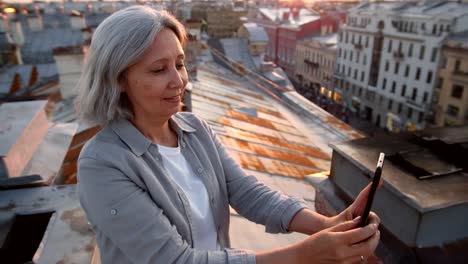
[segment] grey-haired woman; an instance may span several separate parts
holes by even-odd
[[[78,110],[83,120],[101,125],[103,129],[85,145],[80,155],[78,165],[78,181],[80,201],[95,232],[103,263],[334,263],[349,263],[361,261],[373,253],[379,240],[378,225],[380,221],[375,214],[371,214],[369,226],[358,228],[356,217],[362,212],[369,188],[364,189],[352,205],[336,217],[325,217],[310,210],[300,201],[271,190],[251,176],[246,175],[225,149],[207,123],[191,113],[179,113],[180,102],[188,79],[184,64],[183,46],[185,38],[184,28],[176,19],[166,12],[143,6],[134,6],[116,12],[101,23],[94,34],[79,84]],[[249,220],[266,226],[266,231],[273,233],[300,232],[309,235],[306,239],[286,247],[260,252],[231,248],[229,238],[229,205]]]

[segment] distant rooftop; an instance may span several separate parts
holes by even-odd
[[[259,26],[255,23],[246,23],[242,25],[248,30],[250,36],[249,40],[253,42],[268,42],[269,39],[267,34],[263,27]]]
[[[272,21],[282,21],[284,13],[289,13],[289,18],[288,22],[284,23],[284,25],[291,25],[291,26],[295,25],[297,26],[315,21],[320,19],[320,16],[316,13],[313,12],[306,9],[299,9],[299,15],[297,19],[294,18],[291,12],[291,8],[259,8],[259,10],[262,14],[266,16]]]
[[[464,3],[460,3],[453,1],[426,1],[412,2],[402,1],[400,2],[376,2],[364,3],[359,5],[351,10],[362,11],[380,11],[382,10],[396,13],[397,15],[420,16],[435,17],[440,15],[452,17],[457,17],[466,14],[468,11],[468,4]]]

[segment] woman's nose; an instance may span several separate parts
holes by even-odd
[[[185,76],[183,72],[185,70],[177,70],[175,67],[172,71],[170,79],[171,83],[171,87],[179,88],[183,88],[185,86],[185,82],[184,80]]]

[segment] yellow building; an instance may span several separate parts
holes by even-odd
[[[207,28],[207,32],[211,37],[216,38],[228,38],[235,37],[238,29],[243,23],[240,18],[247,16],[247,10],[242,8],[220,7],[210,8],[206,13]]]
[[[435,98],[437,101],[435,109],[435,116],[434,123],[439,126],[447,126],[468,124],[468,32],[463,32],[450,38],[447,42],[443,49],[443,54],[444,58],[439,73],[439,82]]]

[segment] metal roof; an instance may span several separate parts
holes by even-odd
[[[255,23],[244,23],[243,25],[245,28],[249,33],[249,41],[254,42],[268,42],[269,40],[269,38],[266,32],[263,27],[259,26]]]
[[[35,32],[28,32],[25,35],[26,40],[24,45],[21,49],[24,63],[34,64],[39,63],[41,64],[46,63],[54,63],[52,49],[63,47],[72,47],[81,46],[83,42],[82,34],[81,30],[77,30],[69,28],[60,28],[50,29],[51,28]]]
[[[309,174],[329,169],[330,156],[321,150],[304,135],[304,131],[297,129],[280,110],[276,107],[277,103],[247,85],[232,78],[228,72],[220,73],[222,69],[206,66],[198,71],[198,81],[194,83],[192,102],[195,113],[209,122],[233,156],[244,168],[274,175],[298,178],[302,178]]]

